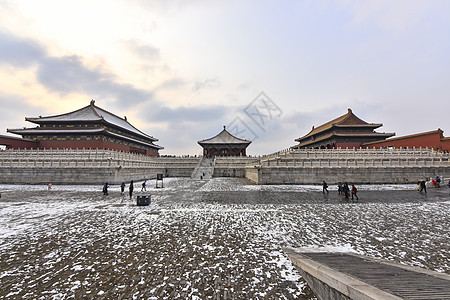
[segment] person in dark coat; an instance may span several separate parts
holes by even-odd
[[[350,190],[347,182],[345,182],[343,188],[343,192],[345,196],[346,200],[347,199],[349,198],[349,194]]]
[[[121,195],[124,195],[125,187],[125,182],[122,182],[121,185]]]
[[[133,180],[131,180],[129,188],[129,192],[130,198],[131,200],[133,192],[134,189]]]
[[[103,187],[103,193],[104,195],[108,195],[108,183],[106,182]]]
[[[324,180],[322,184],[323,186],[323,193],[325,193],[325,190],[328,194],[330,192],[327,190],[328,186],[326,182]]]
[[[426,182],[425,181],[421,181],[420,185],[421,187],[420,192],[425,191],[423,192],[427,193],[426,188]]]
[[[352,188],[351,191],[352,195],[352,199],[353,201],[355,195],[356,199],[356,200],[360,200],[359,199],[357,195],[357,189],[354,184],[352,184]]]

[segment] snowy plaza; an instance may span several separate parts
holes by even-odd
[[[417,192],[415,185],[359,185],[359,201],[345,200],[333,186],[328,194],[322,194],[322,186],[278,185],[254,185],[242,178],[217,178],[207,181],[194,180],[183,178],[165,178],[164,188],[154,188],[155,181],[147,181],[147,192],[141,192],[141,184],[136,182],[133,200],[128,199],[128,185],[125,195],[121,195],[119,186],[110,186],[108,196],[103,195],[101,186],[55,186],[49,191],[46,186],[0,185],[0,298],[17,299],[124,298],[145,299],[310,299],[314,297],[304,281],[284,253],[285,248],[306,248],[312,251],[348,251],[442,272],[450,273],[450,202],[449,189],[445,186],[439,189],[429,187],[427,194]],[[151,206],[136,206],[136,195],[151,195]]]

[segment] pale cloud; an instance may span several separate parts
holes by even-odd
[[[160,59],[160,49],[151,45],[147,44],[145,44],[136,40],[129,40],[124,42],[124,45],[133,53],[141,59],[147,61],[156,61]]]
[[[198,92],[203,89],[210,88],[215,88],[219,87],[221,83],[219,79],[216,77],[212,78],[208,78],[202,81],[196,81],[194,84],[191,91]]]

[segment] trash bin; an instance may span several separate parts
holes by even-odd
[[[137,206],[146,206],[150,205],[151,200],[150,196],[146,196],[142,195],[143,196],[137,196]]]

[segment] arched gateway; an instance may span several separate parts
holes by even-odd
[[[246,156],[246,148],[250,145],[251,141],[245,139],[241,139],[236,137],[231,134],[226,130],[226,125],[220,133],[213,137],[205,140],[198,141],[198,143],[203,149],[203,155],[208,158],[218,156]]]

